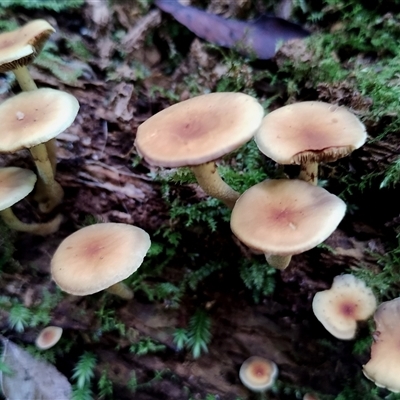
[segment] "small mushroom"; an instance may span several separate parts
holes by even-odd
[[[62,216],[59,215],[49,222],[43,223],[25,223],[18,219],[11,208],[14,204],[26,197],[33,189],[37,178],[35,174],[31,171],[26,169],[15,167],[6,167],[4,168],[0,168],[0,215],[4,222],[12,229],[19,231],[40,235],[47,235],[57,231],[62,221]]]
[[[357,330],[357,321],[367,320],[374,312],[376,308],[376,299],[371,289],[367,287],[363,281],[350,274],[346,274],[335,277],[331,289],[316,293],[313,300],[312,305],[313,311],[316,317],[328,331],[337,338],[345,340],[349,340],[354,338]]]
[[[59,183],[55,181],[52,167],[44,143],[58,135],[71,125],[79,111],[79,104],[75,97],[65,92],[52,89],[44,88],[29,92],[23,92],[5,101],[0,106],[1,133],[0,152],[14,152],[28,147],[35,162],[39,177],[36,198],[39,202],[39,207],[42,212],[49,212],[62,201],[63,191]]]
[[[316,101],[306,101],[285,106],[274,111],[265,116],[259,129],[255,135],[255,140],[261,152],[280,164],[301,164],[301,170],[299,178],[312,184],[316,185],[318,180],[318,162],[332,162],[347,155],[364,144],[367,136],[365,128],[358,118],[344,107]]]
[[[64,330],[60,327],[53,326],[49,326],[45,328],[39,333],[35,341],[35,346],[41,350],[46,350],[54,346],[60,339]]]
[[[231,216],[231,229],[238,239],[251,248],[264,252],[270,265],[279,269],[285,269],[290,262],[291,256],[309,250],[325,240],[335,229],[344,216],[346,208],[345,203],[336,196],[319,187],[311,185],[301,180],[266,180],[250,188],[242,194],[236,203]]]
[[[242,365],[239,372],[239,377],[243,385],[249,389],[254,392],[262,392],[268,390],[274,383],[278,375],[278,369],[276,364],[270,360],[260,357],[254,356],[247,359]]]
[[[379,387],[384,387],[391,391],[396,393],[400,392],[400,301],[400,297],[393,300],[382,303],[377,309],[374,315],[376,330],[373,335],[374,339],[371,349],[371,357],[367,364],[363,365],[363,372],[366,377],[372,381]]]
[[[174,105],[156,114],[139,126],[135,142],[136,148],[149,164],[162,167],[177,167],[190,166],[199,184],[207,194],[224,202],[231,209],[240,195],[222,180],[217,170],[215,160],[233,151],[248,141],[254,134],[261,122],[264,112],[262,107],[254,97],[241,93],[212,93],[193,98]]]
[[[51,261],[51,274],[57,285],[64,291],[71,294],[80,296],[89,295],[105,289],[110,292],[128,300],[133,297],[132,291],[121,282],[137,270],[140,266],[151,244],[149,236],[144,230],[135,226],[121,223],[101,223],[85,227],[75,232],[63,240],[57,249]]]

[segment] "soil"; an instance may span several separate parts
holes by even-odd
[[[251,398],[252,394],[240,383],[238,373],[241,363],[250,356],[257,355],[271,359],[278,365],[280,373],[280,391],[269,395],[270,399],[299,399],[293,388],[335,396],[342,390],[350,376],[360,375],[361,367],[368,359],[369,353],[353,355],[354,341],[341,341],[332,337],[315,318],[311,309],[312,296],[318,291],[329,288],[334,276],[361,265],[376,270],[376,260],[371,253],[384,253],[386,242],[393,239],[399,222],[398,209],[388,203],[386,199],[399,194],[393,189],[377,190],[376,185],[350,197],[354,206],[335,232],[325,243],[336,251],[334,256],[325,248],[318,248],[294,257],[289,267],[276,275],[276,286],[273,295],[263,296],[257,304],[241,279],[238,270],[239,260],[245,257],[262,258],[247,251],[233,237],[228,224],[221,219],[215,232],[210,232],[204,225],[174,226],[182,232],[181,253],[175,255],[154,282],[170,282],[178,284],[187,270],[195,271],[209,260],[229,264],[202,281],[195,290],[187,290],[178,308],[170,307],[169,301],[150,301],[144,292],[137,291],[133,300],[125,301],[102,293],[85,297],[64,295],[52,312],[51,324],[64,328],[64,338],[74,341],[69,353],[57,357],[57,366],[68,378],[82,351],[91,351],[97,356],[96,378],[105,370],[114,384],[113,399],[168,399],[172,400],[203,399],[208,393],[227,400]],[[34,202],[25,199],[14,211],[24,220],[43,220],[61,212],[65,219],[58,233],[45,237],[15,233],[14,271],[7,265],[2,273],[1,294],[18,298],[27,308],[39,304],[45,289],[53,293],[57,290],[49,274],[51,256],[63,238],[85,225],[91,215],[98,221],[134,224],[153,234],[171,223],[168,204],[163,197],[160,183],[153,180],[155,169],[142,160],[138,164],[134,143],[136,128],[150,116],[174,102],[165,94],[171,88],[182,100],[191,96],[183,78],[197,68],[203,56],[209,66],[199,78],[199,85],[212,90],[218,78],[219,57],[211,49],[209,54],[200,41],[187,32],[180,40],[166,36],[167,26],[177,27],[172,19],[153,7],[145,15],[137,5],[89,1],[79,9],[58,14],[50,11],[29,11],[19,8],[6,11],[20,23],[36,18],[46,18],[58,31],[51,40],[68,68],[85,70],[79,78],[63,81],[48,69],[35,65],[30,70],[39,87],[52,87],[72,93],[80,102],[80,111],[73,125],[58,137],[57,179],[65,190],[64,202],[48,217],[38,214]],[[369,143],[350,157],[322,168],[322,176],[329,180],[329,191],[340,194],[346,185],[335,177],[335,172],[342,168],[364,173],[386,165],[398,156],[400,141],[394,133],[379,142]],[[186,327],[190,317],[198,307],[207,310],[212,322],[212,337],[208,352],[196,359],[187,351],[178,351],[172,339],[175,328]],[[348,103],[361,101],[359,93],[350,93],[348,88],[322,84],[318,89],[321,100],[334,102],[338,95]],[[116,330],[102,333],[98,315],[99,305],[112,309],[116,318],[126,326],[128,335],[122,336]],[[9,329],[8,314],[4,310],[0,314],[0,328],[4,335],[20,343],[32,343],[38,330],[32,327],[19,334]],[[166,345],[165,351],[139,356],[129,352],[129,346],[145,336]],[[172,184],[171,191],[189,204],[204,200],[205,196],[196,186]],[[81,40],[93,53],[89,60],[77,60],[68,46],[68,41]],[[34,168],[28,153],[2,156],[1,164]],[[145,77],[140,80],[129,67],[135,60],[146,66]],[[18,92],[17,86],[8,89],[9,79],[5,74],[2,83],[2,99]],[[134,370],[139,384],[134,396],[126,385]],[[168,60],[167,46],[173,46],[179,54],[178,65],[170,66],[175,60]],[[260,84],[257,90],[261,100],[270,96],[271,88]],[[359,336],[369,337],[368,324],[361,324]],[[161,379],[152,381],[156,371],[164,371]],[[272,107],[281,106],[286,99],[279,97]],[[152,93],[151,88],[156,85],[165,90]],[[262,68],[269,68],[277,62],[272,61]]]

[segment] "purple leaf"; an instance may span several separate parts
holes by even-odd
[[[278,43],[297,38],[303,38],[309,35],[309,32],[295,24],[280,18],[264,16],[257,20],[249,22],[231,19],[226,19],[190,6],[182,6],[177,0],[156,0],[155,3],[161,10],[170,14],[178,21],[198,36],[210,42],[224,47],[235,48],[240,52],[245,55],[255,56],[259,59],[267,59],[271,58],[275,55]]]

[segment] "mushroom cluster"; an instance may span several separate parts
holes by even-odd
[[[289,265],[292,255],[311,249],[327,238],[336,228],[344,216],[346,207],[343,201],[321,188],[311,188],[318,182],[318,163],[337,160],[361,146],[366,141],[366,131],[359,119],[345,108],[317,101],[297,103],[283,107],[264,116],[262,107],[255,99],[242,93],[212,93],[192,98],[169,107],[151,117],[138,127],[135,143],[138,152],[151,165],[162,167],[175,167],[190,166],[199,184],[206,193],[224,202],[232,211],[231,227],[234,234],[244,243],[254,249],[265,253],[268,263],[275,268],[284,269]],[[298,180],[271,180],[260,183],[241,194],[226,184],[219,175],[215,161],[254,137],[260,151],[280,164],[301,164],[301,171]]]
[[[29,190],[26,182],[21,185],[26,192],[19,200],[33,190],[36,181],[36,187],[34,198],[38,203],[39,209],[42,213],[48,213],[61,203],[63,196],[63,190],[60,184],[55,180],[56,164],[56,150],[55,137],[71,125],[75,119],[79,109],[79,103],[75,97],[65,92],[46,88],[38,89],[29,72],[27,67],[40,52],[51,33],[55,31],[49,23],[43,20],[35,20],[13,31],[0,34],[0,72],[12,71],[23,91],[0,104],[1,133],[0,152],[5,153],[13,153],[23,149],[29,149],[36,166],[38,178],[31,176]],[[44,235],[56,231],[62,219],[59,215],[51,222],[44,224],[34,224],[30,227],[21,221],[17,222],[15,216],[11,215],[11,209],[7,207],[2,212],[2,218],[12,229]],[[17,181],[13,185],[15,191]],[[4,173],[3,178],[8,174]]]

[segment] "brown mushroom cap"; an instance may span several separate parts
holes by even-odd
[[[39,19],[30,22],[20,28],[13,31],[0,34],[0,72],[2,73],[30,63],[39,54],[48,38],[55,30],[47,21]]]
[[[234,234],[244,243],[250,247],[269,254],[285,256],[301,253],[314,247],[326,239],[335,229],[345,214],[346,206],[342,200],[320,187],[314,186],[300,180],[266,180],[252,187],[243,193],[238,200],[232,212],[231,221],[231,228]]]
[[[0,168],[0,211],[10,207],[27,196],[33,189],[37,179],[36,175],[31,171],[26,169],[15,167],[7,167],[3,168]]]
[[[42,350],[46,350],[54,346],[60,339],[64,330],[60,327],[53,326],[49,326],[45,328],[39,333],[35,341],[36,348],[37,347]]]
[[[251,96],[241,93],[211,93],[180,102],[156,114],[139,126],[135,142],[137,150],[150,164],[165,167],[175,167],[199,165],[217,159],[241,146],[251,138],[259,126],[264,113],[262,106]]]
[[[255,136],[255,140],[261,152],[280,164],[300,164],[304,162],[330,162],[347,155],[364,144],[366,137],[365,127],[358,118],[344,107],[316,101],[310,101],[287,105],[272,112],[265,116],[261,125]]]
[[[278,373],[278,369],[275,363],[267,359],[260,357],[254,356],[247,359],[242,365],[240,369],[239,374],[240,379],[244,386],[251,390],[255,392],[261,392],[266,390],[271,387],[274,383],[277,377]]]
[[[144,230],[131,225],[119,223],[101,223],[82,228],[64,239],[57,249],[51,261],[51,273],[54,280],[62,290],[75,295],[87,295],[101,291],[127,278],[139,268],[151,244],[149,236]]]
[[[23,92],[5,101],[0,106],[0,113],[1,127],[2,131],[0,145],[0,151],[5,152],[13,152],[25,148],[29,148],[45,142],[53,138],[70,126],[74,120],[79,110],[79,104],[76,98],[68,93],[62,91],[46,88],[28,92]]]
[[[393,392],[400,392],[400,301],[400,297],[390,301],[384,302],[379,306],[374,315],[374,319],[376,324],[376,330],[374,334],[374,342],[371,348],[371,358],[366,365],[363,366],[363,372],[366,377],[374,382],[378,387],[384,387]]]
[[[346,274],[335,277],[331,289],[316,293],[313,300],[312,306],[315,316],[332,335],[340,339],[346,340],[353,339],[356,333],[357,325],[357,321],[366,320],[372,315],[376,308],[376,299],[371,289],[367,287],[363,281],[350,274]]]

